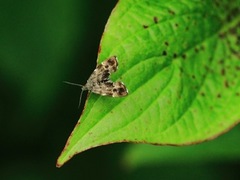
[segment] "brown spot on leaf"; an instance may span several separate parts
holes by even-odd
[[[199,49],[197,47],[194,49],[197,54],[199,51]]]
[[[177,58],[177,54],[175,52],[173,55],[174,58]]]
[[[168,10],[168,11],[171,15],[175,15],[175,12],[172,10]]]
[[[226,79],[224,83],[226,88],[229,88],[229,83]]]
[[[143,24],[143,28],[146,29],[150,26],[144,25]]]
[[[217,98],[221,98],[221,94],[217,94]]]
[[[182,57],[184,59],[186,59],[186,54],[183,54]]]
[[[225,74],[225,69],[223,67],[221,70],[221,75],[224,76]]]
[[[164,44],[167,46],[169,46],[169,42],[168,44],[167,40]]]
[[[204,97],[206,95],[204,94],[206,93],[202,92],[199,94]]]
[[[203,45],[199,48],[203,51],[205,50],[205,49],[204,45]]]
[[[219,64],[224,64],[224,60],[222,58],[220,61],[219,59]]]
[[[221,32],[223,33],[219,33],[218,36],[219,38],[224,39],[226,36],[226,32]]]
[[[158,19],[155,15],[153,19],[155,24],[159,23],[158,22]]]
[[[167,51],[164,50],[162,53],[163,56],[166,56],[167,55]]]

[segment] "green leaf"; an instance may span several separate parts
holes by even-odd
[[[110,16],[100,46],[98,63],[113,55],[119,56],[119,67],[117,72],[111,75],[112,80],[122,80],[128,88],[130,94],[124,98],[115,98],[99,96],[91,93],[81,117],[58,160],[57,165],[59,167],[74,155],[85,150],[102,145],[119,142],[132,142],[158,144],[184,145],[197,143],[211,139],[228,130],[239,122],[240,116],[240,65],[239,32],[238,28],[240,23],[239,0],[221,2],[209,0],[202,1],[198,0],[179,0],[164,1],[154,0],[150,1],[146,0],[121,0]]]

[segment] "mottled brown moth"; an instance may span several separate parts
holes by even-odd
[[[128,95],[128,91],[126,87],[123,83],[123,82],[118,81],[116,82],[112,82],[109,77],[111,74],[117,71],[118,65],[117,56],[113,56],[99,64],[90,76],[85,85],[78,84],[65,81],[64,82],[68,84],[79,86],[82,88],[81,95],[80,93],[79,105],[80,107],[81,99],[83,91],[87,91],[102,95],[103,96],[122,97]]]

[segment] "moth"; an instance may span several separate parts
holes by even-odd
[[[116,56],[112,56],[104,61],[96,67],[96,68],[90,76],[85,85],[78,84],[65,81],[64,82],[71,85],[79,86],[83,89],[82,90],[80,95],[79,104],[80,107],[81,99],[83,91],[87,91],[104,96],[118,97],[122,97],[128,95],[128,91],[125,85],[121,82],[120,81],[114,82],[111,81],[109,76],[113,73],[117,71],[118,65],[117,57]]]

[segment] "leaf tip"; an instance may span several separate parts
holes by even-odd
[[[59,168],[64,164],[59,163],[59,161],[57,159],[56,167]]]

